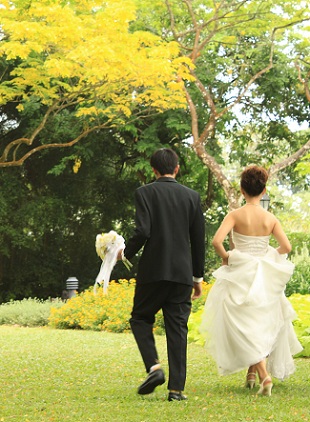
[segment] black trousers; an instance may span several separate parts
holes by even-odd
[[[158,354],[156,349],[155,340],[153,333],[153,325],[155,321],[155,315],[162,308],[166,333],[169,374],[168,389],[173,390],[183,391],[186,379],[187,343],[187,335],[188,331],[187,324],[191,309],[191,302],[192,286],[168,281],[159,281],[148,283],[137,283],[135,290],[134,303],[130,321],[131,328],[143,360],[147,372],[149,372],[150,368],[158,362]]]

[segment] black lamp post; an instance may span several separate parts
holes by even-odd
[[[266,210],[268,210],[270,201],[270,197],[266,194],[264,194],[260,200],[260,205]]]

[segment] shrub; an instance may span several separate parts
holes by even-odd
[[[295,293],[306,294],[310,294],[310,257],[306,242],[300,246],[296,247],[295,252],[291,257],[291,261],[295,264],[295,269],[293,274],[289,282],[286,287],[286,295],[289,296]]]
[[[120,280],[117,282],[111,281],[106,295],[100,287],[94,295],[93,287],[90,288],[70,299],[60,308],[52,308],[49,320],[50,327],[65,329],[72,329],[76,328],[88,330],[118,332],[126,332],[130,330],[129,321],[134,291],[134,280]]]
[[[288,298],[290,301],[294,309],[297,314],[297,318],[294,322],[294,327],[299,340],[304,348],[304,349],[298,356],[310,357],[310,311],[309,313],[310,305],[310,295],[294,294]]]
[[[309,245],[310,241],[310,233],[301,232],[299,233],[288,233],[288,235],[287,235],[291,243],[293,254],[298,249],[300,250],[303,246],[304,245]]]
[[[293,274],[286,288],[286,296],[289,296],[295,293],[306,294],[310,294],[310,257],[308,247],[310,240],[310,234],[306,233],[289,233],[288,237],[292,245],[292,254],[290,255],[290,259],[295,265],[295,269]],[[271,245],[277,247],[278,244],[274,238],[271,238]]]
[[[204,307],[202,305],[197,311],[197,312],[191,314],[189,318],[188,327],[189,331],[188,332],[188,341],[192,343],[196,343],[202,345],[204,345],[204,339],[200,332],[199,328],[200,328]]]
[[[92,287],[67,301],[61,308],[52,308],[49,323],[50,327],[65,329],[72,329],[76,328],[90,330],[116,332],[126,332],[130,330],[129,322],[134,293],[135,279],[128,280],[124,280],[112,281],[108,288],[108,293],[105,295],[100,287],[95,295]],[[196,312],[202,305],[205,301],[210,285],[203,283],[203,296],[193,302],[192,312]],[[165,330],[162,312],[158,312],[153,330],[157,334],[163,334]]]
[[[24,299],[20,301],[11,301],[0,305],[0,325],[17,325],[30,327],[39,326],[43,326],[48,324],[48,320],[50,313],[51,307],[55,308],[61,306],[62,302],[57,299],[53,301],[49,300],[44,301],[39,299],[34,298],[34,299],[28,298],[30,299]]]

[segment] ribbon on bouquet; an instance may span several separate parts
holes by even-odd
[[[106,293],[109,284],[111,273],[117,261],[117,257],[120,250],[125,250],[125,242],[124,238],[116,233],[116,232],[112,230],[107,233],[97,234],[96,239],[95,246],[97,254],[102,260],[102,263],[94,285],[94,291],[96,294],[97,285],[103,285],[104,294]],[[128,270],[132,267],[132,263],[123,256],[122,257],[122,261]]]

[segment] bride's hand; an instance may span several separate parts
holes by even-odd
[[[117,260],[123,260],[123,251],[125,250],[122,249],[120,250],[119,251],[117,256]]]
[[[224,258],[222,258],[222,266],[228,265],[229,253],[230,252],[227,252],[227,256]]]

